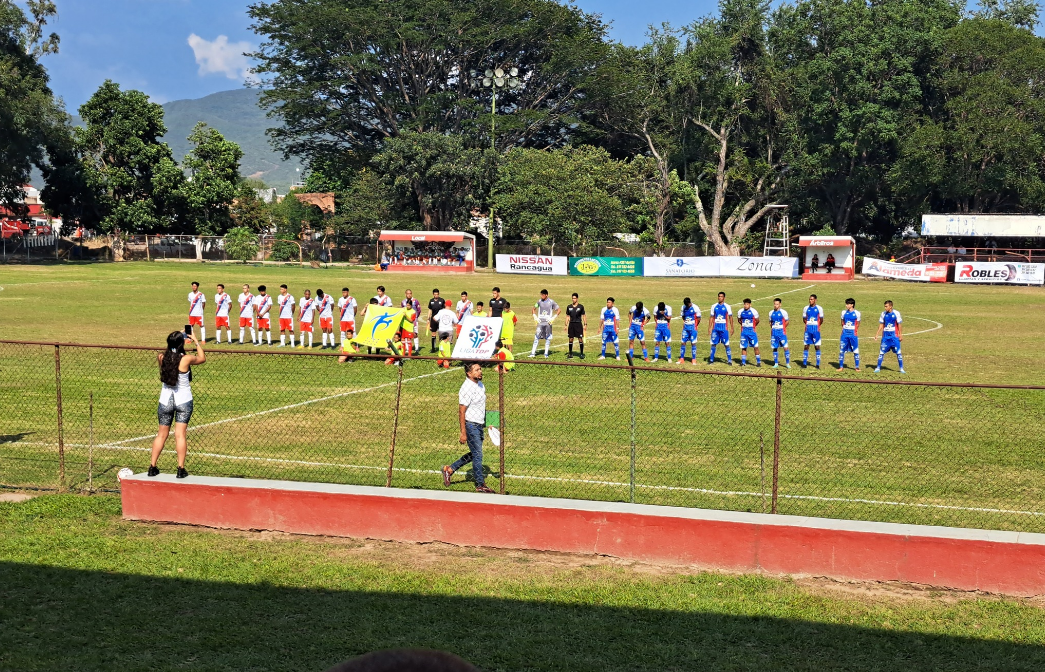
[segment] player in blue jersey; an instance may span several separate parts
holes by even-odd
[[[670,324],[672,317],[672,309],[662,301],[655,308],[653,317],[655,324],[655,344],[653,362],[659,361],[660,344],[664,343],[666,347],[667,361],[670,364],[672,360],[671,331]]]
[[[773,303],[774,308],[769,317],[771,325],[770,345],[773,350],[774,360],[773,368],[779,368],[779,349],[783,348],[785,352],[785,360],[787,368],[791,368],[790,363],[790,351],[786,332],[789,322],[789,316],[786,310],[782,309],[782,299],[776,298]]]
[[[755,350],[756,366],[761,367],[761,360],[758,336],[756,330],[760,320],[757,310],[751,307],[752,300],[746,297],[743,302],[743,310],[737,315],[741,326],[740,346],[741,344],[741,366],[746,365],[747,359],[747,348],[751,347]]]
[[[709,364],[714,364],[716,348],[719,343],[725,344],[727,364],[733,366],[729,341],[730,337],[734,330],[732,310],[730,306],[725,303],[726,294],[719,291],[717,302],[711,309],[711,323],[709,327],[710,346]]]
[[[602,323],[602,348],[600,360],[604,360],[606,356],[607,343],[612,343],[614,347],[617,361],[620,361],[619,336],[619,311],[614,305],[615,301],[613,297],[609,297],[606,303],[606,307],[600,311],[600,319]]]
[[[875,372],[880,372],[885,354],[891,350],[895,352],[897,357],[900,373],[906,373],[904,366],[901,348],[902,336],[902,318],[898,311],[893,310],[893,301],[885,301],[884,310],[880,317],[877,336],[881,341],[879,357]]]
[[[634,356],[634,344],[637,339],[642,347],[643,360],[647,362],[651,360],[649,360],[647,347],[645,341],[644,328],[650,319],[650,312],[646,309],[640,300],[629,310],[630,325],[629,330],[629,348],[628,353],[630,358]]]
[[[805,324],[803,368],[808,368],[809,350],[810,345],[815,348],[816,369],[820,369],[821,359],[821,334],[820,330],[824,317],[824,312],[821,306],[817,305],[817,296],[814,294],[809,296],[809,305],[803,309],[803,320]]]
[[[681,315],[683,322],[683,327],[681,339],[681,348],[680,357],[678,361],[680,365],[685,361],[686,347],[687,342],[691,344],[692,352],[692,364],[697,364],[697,353],[696,348],[698,337],[698,327],[701,320],[701,312],[698,306],[692,303],[691,298],[687,297],[683,301],[683,306],[681,311]]]
[[[858,331],[861,320],[861,313],[855,309],[856,302],[852,297],[845,300],[846,309],[841,315],[841,323],[842,331],[840,341],[839,362],[838,369],[842,371],[845,367],[845,352],[852,352],[854,356],[855,371],[860,372],[860,360]]]

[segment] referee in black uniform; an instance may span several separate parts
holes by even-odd
[[[439,325],[436,316],[442,310],[446,307],[446,301],[440,297],[440,293],[438,289],[433,289],[432,294],[432,298],[428,304],[429,315],[428,316],[429,326],[428,333],[431,338],[431,352],[435,353],[437,350],[436,344]]]
[[[573,346],[575,338],[579,340],[580,349],[579,358],[585,359],[584,349],[586,330],[586,315],[584,306],[578,302],[579,298],[578,293],[573,293],[571,297],[571,304],[566,307],[566,313],[568,317],[567,326],[567,334],[569,341],[569,349],[568,358],[573,358]]]
[[[500,296],[500,287],[494,287],[492,290],[492,297],[489,302],[488,305],[490,309],[490,317],[501,317],[506,304],[506,300]]]

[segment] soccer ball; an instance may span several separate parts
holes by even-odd
[[[132,476],[133,476],[134,472],[129,468],[124,467],[120,469],[117,474],[118,481],[121,481]]]
[[[755,288],[756,286],[753,282],[750,286],[751,288]]]

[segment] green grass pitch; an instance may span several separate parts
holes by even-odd
[[[793,363],[801,360],[801,309],[812,292],[826,309],[823,368],[788,372],[808,380],[786,380],[782,387],[780,506],[781,513],[1037,531],[1045,531],[1045,457],[1039,431],[1045,416],[1045,391],[858,385],[812,380],[850,378],[900,380],[892,354],[882,374],[871,374],[878,350],[873,337],[882,302],[891,298],[904,317],[907,380],[1038,385],[1042,382],[1041,335],[1045,330],[1043,289],[880,282],[823,283],[745,280],[540,277],[493,275],[382,274],[375,271],[241,265],[130,263],[102,265],[0,268],[0,302],[7,339],[161,346],[167,333],[184,325],[190,281],[198,280],[210,298],[218,281],[235,296],[243,282],[275,288],[284,281],[297,297],[305,287],[338,294],[346,284],[362,304],[381,283],[397,301],[408,286],[425,306],[434,286],[452,301],[467,290],[473,300],[487,300],[496,284],[520,315],[515,352],[528,351],[534,329],[528,311],[543,287],[564,307],[574,290],[590,313],[588,363],[598,355],[596,312],[611,295],[624,312],[635,300],[668,302],[677,310],[687,295],[707,314],[718,290],[736,307],[748,296],[765,319],[776,295],[792,315]],[[775,380],[637,371],[634,429],[628,370],[521,365],[505,378],[506,484],[511,493],[588,498],[758,511],[767,505],[774,426]],[[338,366],[331,357],[261,356],[255,347],[232,345],[244,354],[216,354],[196,372],[189,466],[193,473],[375,484],[385,483],[398,372],[373,361]],[[153,352],[64,349],[61,358],[67,481],[76,488],[86,484],[91,451],[95,487],[112,487],[119,466],[143,470],[155,424],[157,376]],[[54,347],[0,345],[0,484],[52,486],[57,482]],[[404,487],[442,487],[435,470],[458,456],[456,398],[461,372],[440,373],[432,362],[408,362],[405,368],[393,484]],[[861,331],[864,372],[836,371],[838,318],[849,295],[865,317]],[[553,362],[565,359],[564,318],[555,324]],[[718,364],[674,367],[686,371],[726,371],[721,347]],[[496,479],[499,468],[496,451],[487,443],[486,467]],[[497,376],[487,371],[491,408],[496,404]],[[699,356],[708,356],[706,321],[700,330]],[[764,359],[771,361],[766,323],[760,329]],[[208,336],[213,339],[212,305],[207,307]]]

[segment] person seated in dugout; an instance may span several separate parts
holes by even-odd
[[[825,268],[827,273],[831,274],[836,264],[835,259],[833,255],[829,253],[825,261]]]
[[[814,254],[812,258],[810,266],[813,273],[817,272],[820,264],[818,255]]]

